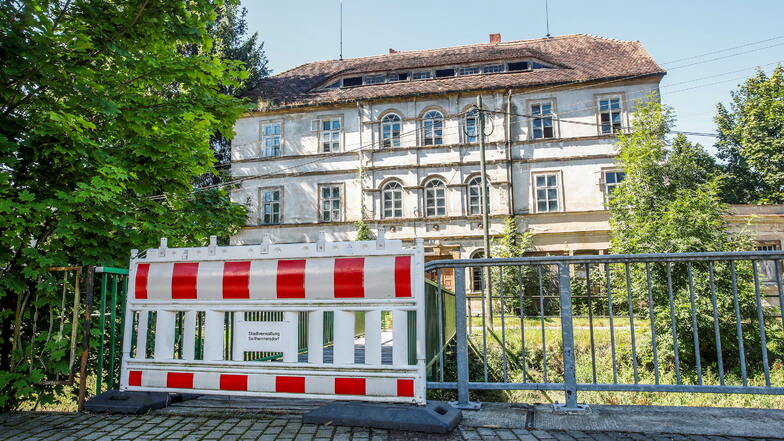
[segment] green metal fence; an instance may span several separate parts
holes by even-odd
[[[115,389],[119,384],[122,355],[122,345],[125,316],[125,300],[127,292],[128,270],[123,268],[101,267],[95,267],[95,274],[99,277],[100,289],[100,296],[98,312],[98,324],[100,340],[96,369],[96,394],[101,393],[104,381],[108,390]],[[106,353],[108,349],[108,358]]]
[[[426,366],[428,379],[443,378],[444,373],[438,366],[444,366],[443,359],[445,349],[455,336],[455,297],[454,293],[429,280],[426,280],[425,289],[425,316]],[[410,317],[409,324],[414,322]],[[441,363],[435,362],[441,358]],[[416,342],[415,338],[409,341]]]

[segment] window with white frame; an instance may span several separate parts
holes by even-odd
[[[383,117],[381,121],[381,133],[382,147],[400,147],[401,125],[401,118],[396,114],[392,113]]]
[[[424,115],[422,124],[423,132],[423,141],[424,145],[439,145],[443,144],[443,128],[444,120],[443,116],[439,111],[431,110]]]
[[[401,183],[392,181],[383,186],[382,193],[383,217],[386,218],[399,218],[403,216],[402,204],[403,190]]]
[[[430,71],[420,71],[416,72],[412,72],[412,79],[415,80],[421,80],[428,79],[432,78],[432,72]]]
[[[543,101],[530,104],[530,109],[532,125],[532,139],[541,139],[554,138],[555,135],[553,121],[553,101]]]
[[[482,73],[487,74],[494,73],[498,73],[503,71],[503,65],[501,64],[493,64],[495,65],[491,65],[483,66],[482,71]]]
[[[281,138],[281,122],[262,123],[262,157],[271,157],[280,156]]]
[[[273,189],[260,189],[260,215],[260,223],[264,225],[272,225],[279,224],[281,220],[281,188],[275,188]]]
[[[477,176],[468,181],[467,187],[467,206],[469,215],[478,215],[482,213],[481,204],[481,176]]]
[[[320,186],[320,221],[325,222],[338,222],[342,220],[342,212],[341,185],[337,184],[329,184]]]
[[[476,292],[481,292],[483,289],[483,277],[484,267],[471,267],[471,291]],[[485,257],[483,250],[477,250],[471,254],[470,259],[481,259]]]
[[[559,173],[543,173],[534,175],[535,185],[535,199],[537,212],[555,212],[560,211],[560,203],[559,198],[560,192]]]
[[[478,140],[478,111],[474,108],[465,114],[464,124],[465,132],[465,137],[466,143],[476,143]]]
[[[322,152],[326,153],[340,151],[341,147],[341,139],[342,129],[341,118],[336,117],[334,118],[325,118],[320,120],[320,136]]]
[[[479,74],[481,71],[480,67],[462,67],[458,69],[458,74],[461,75],[470,75]]]
[[[364,84],[378,84],[386,82],[386,75],[384,74],[380,74],[378,75],[374,75],[365,77],[364,80]]]
[[[603,96],[598,98],[598,107],[600,126],[600,132],[603,134],[612,134],[620,132],[623,128],[622,119],[622,101],[620,95],[612,95],[610,96]]]
[[[603,174],[604,189],[606,200],[609,200],[613,192],[617,187],[625,178],[625,172],[616,170],[605,170]]]
[[[425,186],[424,192],[425,206],[425,214],[427,217],[440,216],[446,216],[446,202],[445,198],[446,192],[446,187],[443,181],[436,179],[431,179]]]

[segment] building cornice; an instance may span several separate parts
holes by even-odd
[[[658,85],[665,74],[661,73],[654,73],[630,79],[599,79],[577,83],[571,82],[560,84],[556,83],[531,85],[524,87],[497,87],[485,89],[480,88],[434,93],[412,93],[393,97],[375,98],[367,98],[358,100],[312,104],[304,103],[280,107],[273,107],[262,110],[256,110],[243,114],[240,118],[248,118],[276,115],[317,112],[338,109],[355,109],[357,104],[369,104],[392,103],[404,101],[410,99],[430,99],[454,96],[467,96],[507,94],[510,89],[513,95],[532,95],[545,90],[549,93],[558,92],[571,89],[584,89],[589,85],[599,88],[604,84],[612,84],[612,87],[651,83]]]

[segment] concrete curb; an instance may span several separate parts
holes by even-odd
[[[590,412],[579,414],[556,413],[551,405],[521,405],[494,403],[483,403],[482,409],[476,412],[464,411],[462,425],[472,427],[491,427],[517,429],[633,432],[652,433],[672,433],[698,435],[718,435],[744,437],[781,438],[784,434],[784,410],[766,409],[646,406],[592,405]]]

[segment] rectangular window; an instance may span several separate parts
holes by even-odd
[[[408,75],[407,71],[402,73],[392,73],[388,75],[388,81],[391,82],[404,81],[408,79]]]
[[[322,152],[333,152],[340,151],[341,145],[341,141],[342,127],[340,118],[326,118],[320,120],[321,128],[320,134],[321,146]]]
[[[545,174],[539,174],[535,175],[535,197],[537,212],[555,212],[560,211],[559,195],[560,191],[559,186],[559,177],[557,173],[549,173]]]
[[[553,105],[551,101],[545,101],[531,104],[530,111],[532,118],[532,139],[543,139],[554,138],[553,113]]]
[[[467,114],[465,118],[465,135],[467,143],[473,143],[478,142],[478,116],[476,111],[472,111]]]
[[[261,197],[260,210],[261,214],[260,219],[261,224],[266,225],[274,225],[280,223],[281,215],[280,207],[281,205],[281,189],[260,189]]]
[[[280,156],[281,136],[281,123],[275,122],[277,123],[266,123],[262,125],[262,157],[271,157]]]
[[[461,75],[470,75],[479,74],[480,72],[480,68],[478,67],[463,67],[458,70],[458,74]]]
[[[363,84],[363,78],[361,77],[352,77],[350,78],[344,78],[343,81],[343,87],[346,87],[359,86]]]
[[[364,84],[377,84],[384,83],[386,80],[386,75],[382,74],[378,75],[376,75],[368,76],[364,78]]]
[[[600,130],[602,134],[613,134],[622,130],[622,112],[621,97],[617,95],[613,96],[601,97],[598,99],[598,103],[600,126]]]
[[[502,72],[503,70],[503,65],[499,64],[494,64],[496,65],[490,65],[484,66],[481,71],[485,74],[496,73]]]
[[[606,200],[609,200],[613,192],[617,187],[625,178],[625,172],[621,171],[604,171],[604,188]]]
[[[510,71],[525,71],[530,69],[530,66],[528,62],[513,62],[507,64],[507,70]]]
[[[324,185],[320,187],[320,221],[325,222],[338,222],[342,220],[341,186],[336,184],[334,185]]]
[[[428,79],[432,78],[432,72],[430,71],[420,71],[418,72],[413,72],[412,77],[413,80],[419,80]]]
[[[435,76],[436,78],[447,77],[451,77],[455,76],[455,69],[441,69],[435,71]]]

